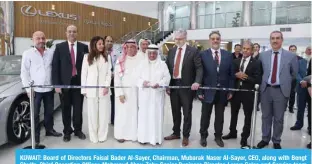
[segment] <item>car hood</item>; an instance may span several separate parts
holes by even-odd
[[[0,75],[0,95],[5,94],[7,90],[8,90],[17,84],[21,82],[20,76],[16,75]],[[21,90],[23,89],[21,88],[20,88]]]

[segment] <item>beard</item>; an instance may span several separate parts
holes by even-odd
[[[44,43],[40,43],[34,46],[39,49],[45,48],[45,44]]]

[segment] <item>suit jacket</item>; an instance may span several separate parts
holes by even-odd
[[[53,85],[69,85],[71,84],[72,72],[72,67],[70,51],[68,41],[66,41],[56,45],[52,63],[52,81]],[[76,64],[77,76],[79,83],[78,85],[82,84],[81,83],[81,73],[83,58],[84,58],[84,54],[89,52],[88,50],[88,46],[82,43],[78,42],[77,43],[77,47]]]
[[[88,55],[87,53],[84,57],[83,62],[81,73],[81,85],[84,86],[110,86],[111,82],[111,78],[112,74],[111,69],[111,58],[109,54],[107,60],[107,63],[102,55],[96,61],[94,58],[92,65],[89,65],[88,60]],[[100,89],[92,88],[82,88],[81,91],[82,94],[86,94],[87,97],[94,97],[92,98],[99,97],[103,97],[104,88],[98,88]],[[109,94],[104,96],[110,96],[110,91]]]
[[[301,57],[297,56],[298,62],[298,69],[299,67],[297,76],[296,80],[297,78],[297,83],[300,83],[307,74],[307,64],[308,64],[306,59],[305,59]]]
[[[185,53],[182,64],[182,72],[181,70],[182,77],[181,82],[182,80],[182,85],[187,86],[191,86],[194,82],[201,84],[203,75],[202,64],[200,56],[197,53],[197,49],[189,46],[187,44],[186,48]],[[173,84],[173,74],[175,59],[177,48],[178,47],[173,47],[175,48],[170,49],[168,53],[168,56],[166,62],[167,65],[171,76],[170,86],[174,85]]]
[[[291,86],[292,80],[296,78],[298,73],[298,61],[296,56],[292,53],[286,50],[282,49],[280,64],[280,69],[279,67],[280,74],[278,75],[280,80],[280,87],[282,92],[285,97],[289,97],[290,96]],[[271,62],[272,50],[268,50],[260,54],[259,60],[260,60],[262,64],[263,72],[261,88],[261,92],[264,92],[267,86],[267,83],[272,70],[271,66]]]
[[[248,77],[247,79],[243,81],[237,78],[235,78],[235,88],[238,89],[247,89],[251,90],[255,89],[255,85],[261,83],[261,62],[251,57],[249,62],[246,68],[244,73],[248,75]],[[240,66],[241,62],[243,59],[241,58],[239,59],[235,59],[234,61],[234,65],[235,73],[241,72],[240,71]],[[242,81],[242,86],[240,86],[240,84]]]
[[[234,51],[232,54],[234,60],[236,59],[243,58],[241,57],[243,56],[240,52],[238,57],[237,58]]]
[[[219,68],[219,79],[220,87],[223,88],[234,88],[234,82],[235,78],[233,60],[233,56],[228,52],[222,49],[221,50],[221,62]],[[217,87],[217,76],[218,78],[217,66],[212,55],[212,53],[211,49],[207,49],[209,50],[202,51],[200,54],[201,59],[203,64],[203,70],[204,74],[203,79],[203,86],[208,87]],[[217,90],[206,90],[202,91],[201,89],[200,94],[204,93],[204,101],[207,103],[213,103],[216,91]],[[226,91],[221,91],[220,94],[220,102],[226,104],[227,102],[227,96],[228,92]]]
[[[310,60],[307,72],[307,76],[310,76],[311,74],[311,60]],[[308,82],[308,87],[311,87],[311,82],[312,81]]]

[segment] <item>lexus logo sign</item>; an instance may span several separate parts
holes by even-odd
[[[74,14],[70,14],[60,13],[53,11],[44,11],[46,12],[39,10],[38,10],[34,7],[29,5],[25,5],[21,7],[21,13],[26,16],[34,16],[38,15],[48,17],[54,18],[58,17],[57,18],[73,20],[77,20],[78,18],[78,16]]]

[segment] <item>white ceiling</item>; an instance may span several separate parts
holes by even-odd
[[[148,17],[155,18],[157,19],[157,11],[158,1],[74,1],[76,2],[90,5],[98,7],[101,7],[109,9],[116,10],[129,13],[135,14]]]

